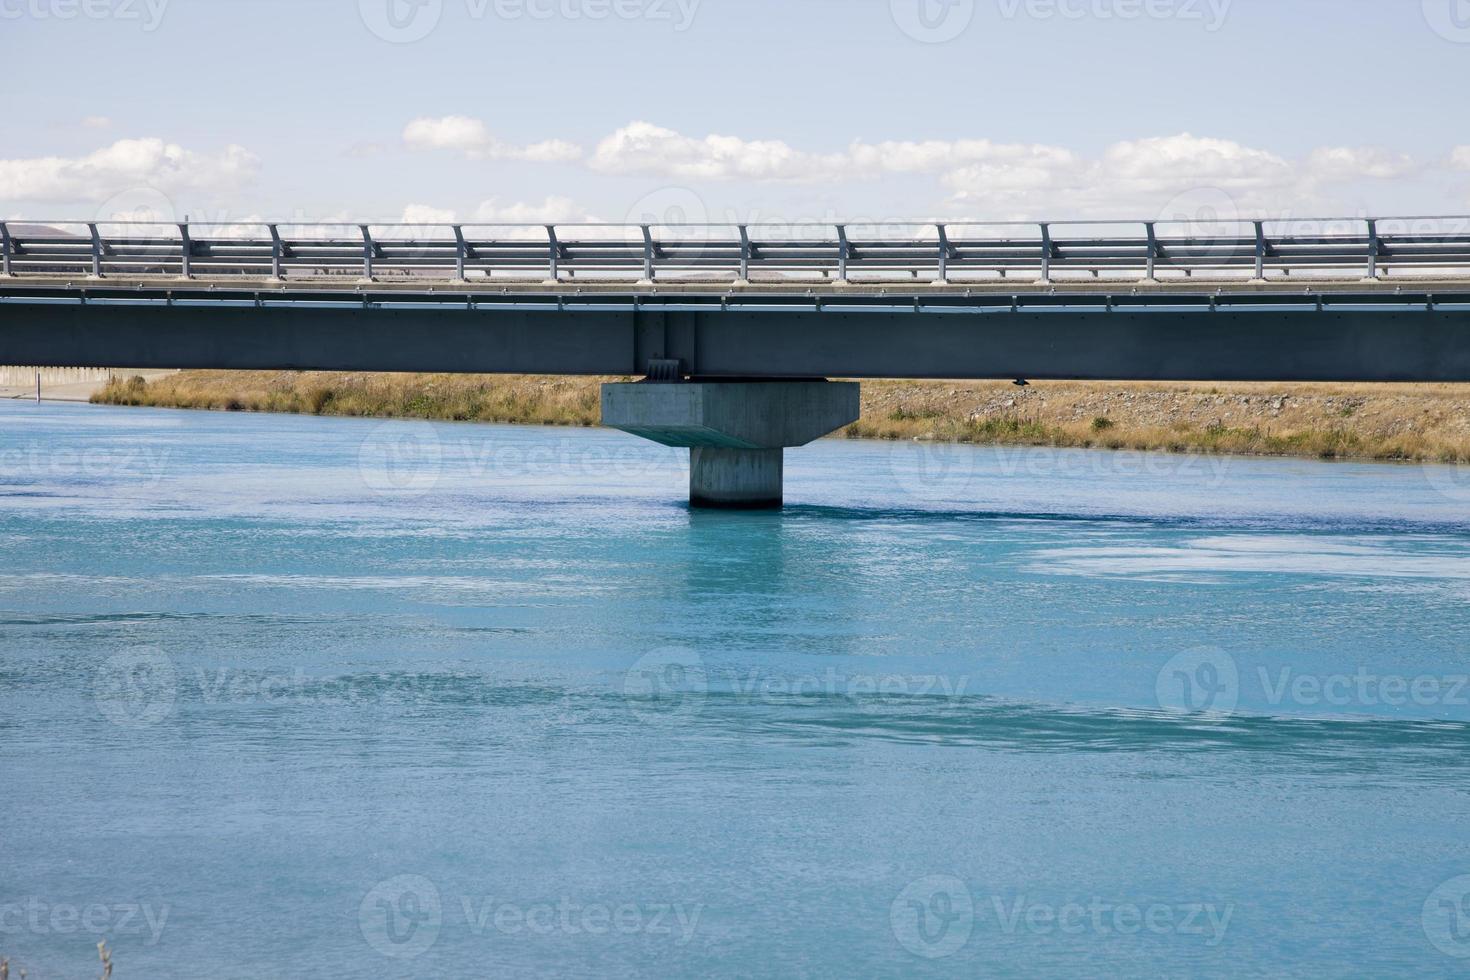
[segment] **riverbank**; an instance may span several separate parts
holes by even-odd
[[[33,400],[37,395],[37,380],[39,376],[40,401],[88,402],[116,377],[128,378],[139,375],[139,371],[130,369],[45,368],[0,367],[0,399]],[[147,380],[153,380],[175,372],[169,371],[147,371],[140,374]]]
[[[1021,389],[1005,382],[869,381],[863,383],[863,419],[837,433],[848,438],[907,439],[976,443],[1415,461],[1470,462],[1470,385],[1040,382]],[[615,378],[557,378],[529,376],[433,375],[261,371],[255,372],[189,371],[153,379],[119,378],[92,396],[98,403],[215,410],[584,426],[599,423],[599,384]]]

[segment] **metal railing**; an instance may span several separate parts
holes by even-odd
[[[776,283],[1054,281],[1083,278],[1147,281],[1192,277],[1264,281],[1294,277],[1368,279],[1415,276],[1470,279],[1470,217],[1220,221],[1203,230],[1197,223],[1172,221],[936,222],[802,226],[656,224],[422,225],[375,223],[316,225],[281,223],[241,224],[0,220],[0,275],[43,276],[305,279],[339,277],[378,281],[398,277],[420,281],[591,281]]]

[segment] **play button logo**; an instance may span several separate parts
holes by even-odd
[[[443,11],[443,0],[359,0],[359,10],[362,21],[373,34],[385,41],[396,44],[412,43],[427,37],[438,25]]]

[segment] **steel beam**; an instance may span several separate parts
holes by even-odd
[[[734,307],[652,312],[592,305],[579,309],[525,309],[466,302],[430,309],[382,305],[365,294],[359,304],[329,308],[257,302],[203,305],[183,298],[166,305],[95,299],[86,303],[0,301],[0,363],[167,368],[296,369],[641,376],[651,360],[678,360],[688,375],[715,378],[929,378],[1337,381],[1470,381],[1470,303],[1436,303],[1436,307],[1335,310],[1328,304],[1211,310],[1213,301],[1187,311],[1166,307],[1148,311],[1103,302],[1091,309],[1028,307],[981,312],[914,305],[884,312],[830,300],[822,312]]]

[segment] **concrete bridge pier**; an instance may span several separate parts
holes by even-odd
[[[784,449],[731,449],[708,447],[691,447],[690,468],[690,503],[696,507],[757,509],[781,507],[783,502]]]
[[[690,505],[697,507],[733,509],[775,509],[783,505],[784,449],[803,446],[858,419],[860,412],[860,385],[852,382],[805,381],[650,381],[604,385],[602,391],[602,424],[669,446],[690,448]]]

